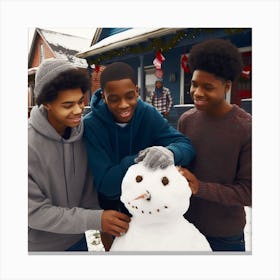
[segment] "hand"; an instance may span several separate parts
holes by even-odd
[[[185,177],[188,182],[190,187],[192,191],[192,194],[196,194],[198,192],[199,184],[198,180],[195,175],[188,170],[188,169],[180,167],[177,167],[178,171]]]
[[[129,227],[130,217],[125,214],[122,213],[114,210],[104,210],[101,217],[101,230],[115,236],[120,236],[125,233],[126,233]]]
[[[174,156],[172,152],[168,149],[162,146],[154,146],[147,148],[142,151],[140,151],[138,157],[135,159],[135,163],[139,163],[142,160],[144,165],[150,168],[155,169],[159,167],[163,169],[170,165],[174,164]]]
[[[169,115],[169,112],[165,111],[167,112],[164,112],[164,116],[166,119]]]

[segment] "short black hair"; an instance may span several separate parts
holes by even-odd
[[[189,66],[192,73],[196,70],[200,70],[208,72],[222,79],[227,80],[233,81],[237,79],[241,73],[243,66],[242,58],[236,46],[229,41],[224,39],[210,39],[197,44],[192,47],[189,56]]]
[[[114,81],[124,79],[131,79],[134,84],[136,85],[137,81],[136,82],[135,74],[133,68],[129,65],[123,62],[114,62],[106,67],[101,74],[100,80],[101,84],[101,88],[104,89],[106,85],[106,83],[110,81]]]
[[[63,90],[81,88],[82,93],[85,94],[90,88],[90,81],[89,77],[87,73],[79,69],[71,69],[71,70],[63,72],[50,82],[44,85],[42,91],[38,97],[37,96],[36,103],[39,105],[50,102],[54,101],[57,97],[59,91]]]

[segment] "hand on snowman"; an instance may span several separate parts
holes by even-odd
[[[130,218],[130,217],[125,214],[122,213],[114,210],[106,210],[102,212],[101,221],[101,227],[102,231],[106,232],[114,236],[120,236],[127,232],[129,226]]]
[[[192,194],[197,194],[199,187],[199,182],[195,175],[192,173],[187,169],[180,166],[177,167],[178,170],[186,179],[187,180],[192,191]]]
[[[155,169],[159,167],[163,169],[170,165],[174,164],[174,156],[172,152],[168,149],[162,146],[154,146],[147,148],[139,152],[138,156],[135,160],[135,163],[139,163],[142,160],[144,165],[150,168]]]

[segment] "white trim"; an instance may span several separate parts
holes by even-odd
[[[181,55],[180,58],[180,69],[181,73],[180,77],[181,75],[180,84],[180,104],[185,104],[184,101],[185,103],[184,96],[184,71],[182,67],[181,66],[181,62],[183,55],[186,55],[188,58],[189,54],[190,53],[185,53]]]
[[[245,52],[252,51],[252,47],[250,46],[246,47],[238,48],[239,52],[244,53]]]
[[[79,57],[84,58],[94,55],[99,54],[115,49],[135,44],[142,42],[151,38],[155,38],[176,32],[177,30],[184,29],[182,28],[134,28],[110,36],[105,38],[92,46],[88,50],[79,53],[75,56]]]
[[[180,68],[181,72],[180,77],[180,97],[179,101],[180,99],[180,104],[184,104],[184,71],[181,66],[181,61],[182,57],[181,55],[180,62]]]

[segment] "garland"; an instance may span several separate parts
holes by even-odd
[[[150,39],[146,44],[142,43],[135,45],[128,46],[118,49],[112,50],[102,54],[91,57],[87,57],[86,59],[90,65],[94,64],[101,65],[105,61],[111,60],[118,57],[122,57],[126,55],[135,55],[147,53],[153,51],[167,52],[174,48],[177,45],[184,39],[188,39],[191,41],[199,36],[204,33],[211,33],[215,32],[216,28],[195,28],[191,29],[186,29],[177,31],[174,35],[164,39],[162,38],[158,38]],[[238,33],[246,32],[249,29],[239,28],[224,28],[225,33],[229,35],[229,36]]]

